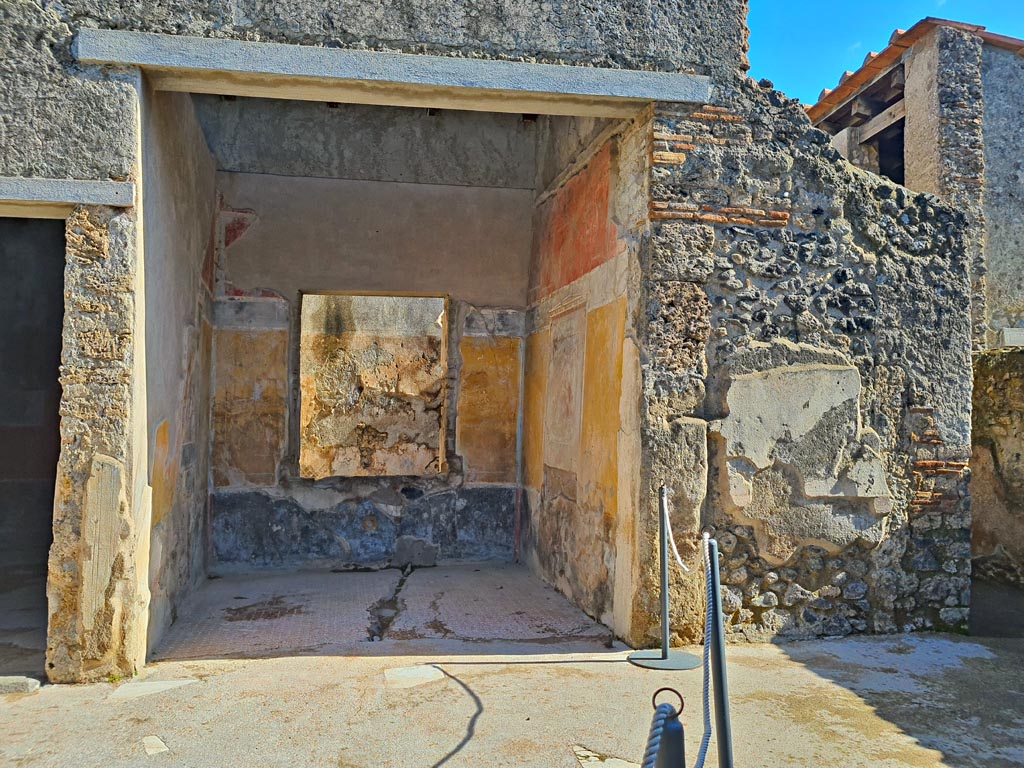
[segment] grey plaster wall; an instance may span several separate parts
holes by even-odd
[[[443,3],[426,0],[392,0],[374,5],[351,0],[329,7],[307,0],[293,0],[283,5],[247,0],[158,0],[142,4],[120,0],[71,0],[60,4],[29,0],[0,7],[0,134],[6,149],[0,161],[0,174],[83,179],[126,179],[132,172],[137,97],[131,76],[77,67],[70,50],[75,32],[83,26],[312,45],[345,47],[659,70],[732,70],[746,67],[745,0],[621,0],[592,7],[567,0],[495,0]]]
[[[988,310],[988,324],[995,333],[1005,327],[1021,327],[1024,323],[1024,156],[1021,149],[1024,144],[1024,124],[1021,119],[1024,109],[1024,56],[986,44],[982,57],[982,87],[984,98],[983,130],[985,159],[984,205],[987,241],[986,246]]]
[[[545,193],[558,176],[569,169],[572,164],[597,138],[614,121],[598,118],[550,116],[543,116],[540,121],[536,143],[537,151],[535,186],[538,194]]]
[[[0,266],[5,276],[5,299],[0,308],[0,435],[0,553],[4,567],[23,566],[39,574],[45,573],[48,552],[52,539],[54,485],[59,445],[58,410],[61,393],[58,377],[63,309],[64,229],[62,221],[0,218]]]
[[[937,195],[943,194],[941,183],[941,159],[940,155],[938,81],[939,56],[936,32],[932,32],[917,43],[904,59],[906,112],[904,138],[905,183],[908,188]]]
[[[691,66],[731,68],[746,60],[745,3],[740,0],[621,0],[596,7],[567,0],[492,0],[439,3],[434,0],[388,0],[373,4],[349,0],[327,7],[308,0],[293,0],[285,4],[268,4],[254,0],[164,0],[141,7],[128,0],[72,0],[63,4],[69,23],[135,30],[321,45],[518,59],[530,57],[571,63],[671,70]]]
[[[219,170],[292,176],[525,189],[533,184],[535,124],[513,114],[398,108],[267,99],[242,98],[226,100],[216,96],[195,95],[196,110],[206,139],[217,160]]]
[[[1024,464],[1021,460],[1024,448],[1024,349],[1017,347],[989,350],[976,356],[974,370],[973,415],[973,443],[971,489],[974,505],[972,544],[975,577],[1003,581],[1024,588]]]
[[[130,75],[77,67],[70,52],[71,39],[78,22],[63,6],[29,0],[0,5],[0,126],[0,175],[107,180],[126,180],[132,176],[136,152],[137,80]]]
[[[226,250],[222,267],[226,280],[244,290],[267,287],[293,301],[300,291],[376,291],[448,294],[475,305],[521,307],[525,305],[531,236],[532,190],[525,190],[272,176],[259,174],[218,173],[218,186],[228,207],[252,210],[256,218],[244,235]]]
[[[148,644],[151,650],[174,618],[181,599],[204,573],[209,464],[210,360],[211,337],[209,319],[216,203],[214,164],[196,120],[191,99],[185,94],[147,92],[143,104],[143,167],[144,275],[146,287],[146,398],[150,465],[149,482],[153,490],[150,572],[151,606]]]

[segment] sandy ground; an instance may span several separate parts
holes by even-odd
[[[691,764],[700,736],[700,671],[653,672],[629,665],[623,646],[608,647],[607,632],[517,567],[463,567],[417,571],[403,581],[399,573],[226,575],[197,592],[143,674],[133,680],[78,686],[45,686],[34,694],[0,696],[0,766],[331,766],[335,768],[383,768],[444,766],[621,767],[640,763],[651,717],[650,696],[658,686],[674,686],[685,696],[688,756]],[[728,648],[736,766],[1024,766],[1024,641],[919,634]]]

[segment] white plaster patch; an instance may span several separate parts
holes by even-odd
[[[178,688],[198,682],[195,678],[153,681],[133,681],[118,687],[110,696],[111,701],[129,700]]]
[[[805,435],[818,424],[827,412],[838,407],[847,406],[856,409],[861,387],[859,372],[852,366],[812,365],[792,365],[734,377],[728,392],[729,415],[722,423],[722,433],[728,442],[728,455],[747,457],[759,470],[772,465],[774,446],[781,441],[794,442]]]
[[[143,738],[142,740],[143,748],[148,756],[152,756],[170,751],[166,744],[157,736],[151,735]]]
[[[431,665],[420,665],[418,666],[389,669],[384,671],[385,687],[389,689],[402,689],[415,687],[433,682],[442,681],[445,677],[444,673],[436,667]]]
[[[599,754],[581,746],[573,745],[572,749],[580,766],[604,766],[607,768],[640,768],[640,764],[618,758]]]

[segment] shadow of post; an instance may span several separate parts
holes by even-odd
[[[470,687],[459,678],[451,674],[439,665],[432,665],[448,678],[456,683],[468,694],[475,704],[475,711],[468,722],[466,728],[466,733],[460,741],[447,753],[439,760],[430,767],[438,768],[446,763],[457,754],[470,742],[474,735],[477,722],[484,709],[481,699]]]

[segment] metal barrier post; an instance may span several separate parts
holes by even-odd
[[[728,702],[728,686],[725,657],[725,636],[723,623],[718,550],[717,540],[711,539],[709,543],[709,552],[711,564],[711,595],[714,617],[711,639],[711,658],[715,711],[715,725],[717,733],[717,748],[719,768],[733,768],[733,757],[730,716]]]
[[[664,670],[687,670],[701,667],[702,660],[697,655],[670,649],[669,564],[669,526],[668,489],[663,485],[660,489],[659,518],[660,567],[661,650],[637,650],[627,657],[630,662],[640,667]]]

